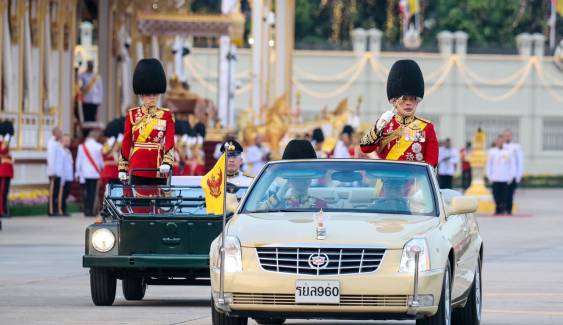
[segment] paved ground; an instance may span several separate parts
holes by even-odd
[[[136,303],[126,302],[119,293],[114,307],[95,307],[91,304],[87,270],[81,268],[81,256],[83,252],[83,229],[93,220],[75,216],[67,219],[30,218],[13,218],[4,221],[4,230],[0,232],[0,324],[210,324],[209,299],[209,287],[149,287],[146,300]],[[563,324],[563,235],[563,207],[558,205],[563,199],[563,190],[530,190],[519,192],[518,201],[520,207],[519,216],[507,218],[480,217],[479,222],[485,242],[484,279],[484,324],[490,325],[505,324]],[[293,321],[289,324],[413,324],[406,322],[339,322]]]

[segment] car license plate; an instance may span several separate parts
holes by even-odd
[[[296,285],[295,302],[298,304],[336,304],[340,303],[340,281],[322,280],[297,280]]]

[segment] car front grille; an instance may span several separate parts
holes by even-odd
[[[407,305],[407,295],[340,295],[340,303],[336,304],[323,304],[321,305],[352,306],[379,307],[403,307]],[[239,304],[262,305],[284,305],[288,306],[292,305],[296,305],[295,300],[295,295],[291,294],[258,293],[257,293],[233,293],[233,304]]]
[[[262,268],[267,271],[295,274],[312,275],[326,275],[357,274],[375,272],[378,268],[384,256],[385,249],[371,248],[305,248],[283,247],[259,247],[257,250],[259,260]]]

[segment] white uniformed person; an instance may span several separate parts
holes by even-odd
[[[234,145],[234,150],[229,150],[227,157],[227,166],[226,170],[227,178],[227,182],[237,186],[238,187],[247,187],[252,183],[253,178],[245,175],[241,172],[242,160],[241,153],[242,155],[243,149],[239,142],[233,140],[229,142],[233,147]],[[221,152],[224,152],[224,146],[221,147]]]

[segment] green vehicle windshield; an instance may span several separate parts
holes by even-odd
[[[205,204],[205,193],[201,187],[185,186],[150,186],[111,184],[107,188],[105,201],[110,213],[118,217],[129,216],[152,216],[156,217],[187,216],[208,216]],[[248,189],[228,186],[229,195],[235,195],[239,201]]]

